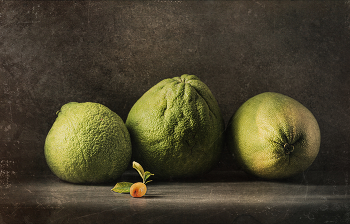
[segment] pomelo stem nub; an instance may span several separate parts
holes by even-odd
[[[287,153],[287,155],[293,152],[294,150],[294,146],[287,143],[285,143],[284,146],[284,151],[286,155]]]

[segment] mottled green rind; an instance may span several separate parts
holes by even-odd
[[[81,103],[71,102],[62,106],[57,118],[47,136],[44,149],[46,161],[53,173],[63,180],[74,183],[100,183],[112,181],[119,177],[126,169],[131,159],[132,150],[130,136],[124,123],[120,117],[108,108],[100,104],[91,102]]]
[[[302,172],[308,168],[314,161],[319,151],[321,137],[318,124],[312,113],[305,107],[295,100],[289,97],[278,93],[266,92],[251,98],[243,104],[231,118],[227,128],[227,144],[229,149],[234,156],[236,161],[246,172],[262,178],[271,179],[276,179],[287,178]],[[283,148],[285,142],[294,146],[294,151],[288,155]]]
[[[178,178],[191,177],[205,173],[211,170],[218,162],[222,151],[223,141],[224,123],[220,109],[216,100],[207,86],[194,75],[182,75],[182,76],[163,80],[147,91],[134,105],[130,111],[126,121],[126,125],[130,133],[132,141],[134,160],[139,162],[145,169],[155,174],[156,178]]]

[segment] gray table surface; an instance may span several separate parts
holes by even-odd
[[[268,181],[249,177],[242,172],[220,171],[213,171],[206,176],[194,180],[176,181],[164,181],[156,180],[148,184],[147,194],[142,198],[133,198],[127,194],[119,194],[111,191],[114,183],[99,185],[77,185],[64,182],[51,175],[28,177],[24,180],[14,181],[0,188],[0,223],[159,223],[299,223],[350,223],[350,207],[348,177],[348,172],[307,172],[291,179],[279,181]],[[137,181],[137,173],[128,170],[119,181]]]

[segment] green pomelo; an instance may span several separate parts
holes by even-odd
[[[46,138],[44,150],[47,163],[52,172],[62,180],[74,183],[100,183],[112,181],[119,177],[126,170],[131,158],[132,151],[130,137],[127,129],[121,118],[115,113],[108,108],[100,104],[91,102],[81,103],[72,102],[63,105],[57,117]]]
[[[302,172],[308,168],[314,161],[319,151],[320,143],[320,132],[318,124],[312,113],[305,107],[295,100],[289,97],[278,93],[267,92],[255,96],[251,98],[243,104],[231,118],[227,128],[227,144],[236,161],[246,172],[262,178],[273,179],[287,178]]]
[[[223,142],[224,123],[220,109],[216,100],[207,86],[194,75],[182,75],[181,77],[177,77],[166,79],[160,82],[147,91],[133,106],[129,113],[126,121],[126,125],[130,133],[133,147],[134,160],[138,162],[157,177],[165,179],[191,177],[203,174],[211,170],[218,162],[222,152]]]

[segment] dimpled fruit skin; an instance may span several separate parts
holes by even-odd
[[[229,149],[233,154],[237,162],[246,172],[262,178],[273,179],[287,178],[302,172],[311,165],[319,152],[320,142],[320,132],[318,124],[312,113],[305,107],[295,100],[289,97],[278,93],[266,92],[251,98],[242,105],[232,117],[229,122],[227,129],[227,144]],[[287,142],[291,147],[286,151],[284,146]]]
[[[154,86],[143,95],[134,105],[129,113],[126,121],[126,125],[130,132],[133,148],[134,159],[157,177],[162,179],[191,177],[205,173],[209,171],[217,164],[221,154],[223,141],[224,123],[218,104],[208,87],[194,75],[183,75],[180,77],[176,77],[163,80]]]
[[[101,183],[111,181],[119,177],[126,169],[131,159],[131,143],[129,134],[125,125],[121,118],[115,113],[108,108],[100,104],[91,102],[81,103],[71,102],[62,106],[57,118],[47,136],[44,149],[46,161],[53,173],[63,180],[74,183]]]

